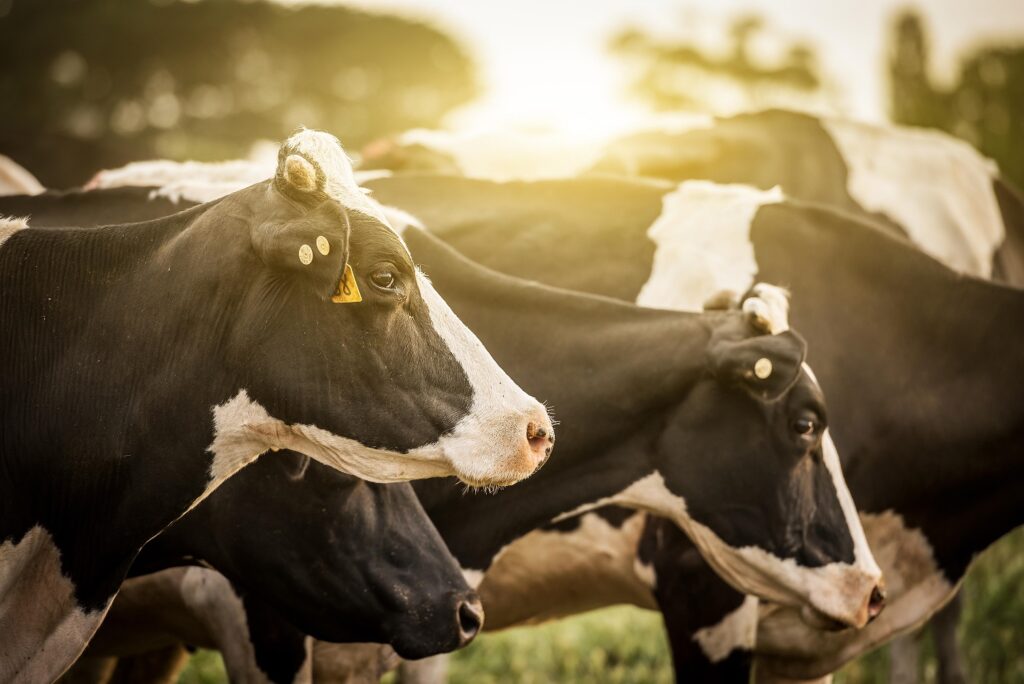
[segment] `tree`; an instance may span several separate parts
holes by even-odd
[[[409,127],[436,125],[444,113],[476,96],[477,88],[473,64],[455,41],[435,29],[405,20],[336,6],[285,7],[265,2],[234,0],[123,2],[116,0],[9,0],[9,10],[0,22],[0,148],[53,187],[81,183],[97,170],[142,158],[219,159],[244,156],[256,139],[279,140],[301,125],[331,130],[350,146]]]

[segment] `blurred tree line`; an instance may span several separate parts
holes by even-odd
[[[1003,173],[1019,187],[1024,187],[1024,45],[978,48],[963,59],[954,85],[947,89],[935,86],[929,76],[929,41],[921,19],[916,13],[905,13],[895,21],[889,63],[892,119],[898,123],[939,128],[967,140],[983,153],[997,161]]]
[[[338,135],[350,149],[379,136],[417,126],[436,126],[445,112],[475,97],[478,87],[473,63],[459,45],[437,29],[396,17],[370,14],[339,6],[286,7],[262,1],[210,0],[183,2],[176,0],[0,0],[0,149],[37,175],[46,186],[58,187],[84,183],[96,170],[146,158],[215,160],[245,156],[256,139],[280,140],[300,125],[326,129]]]
[[[758,15],[739,15],[728,23],[724,45],[715,51],[688,39],[661,39],[637,28],[627,28],[615,35],[609,43],[609,50],[632,66],[631,93],[657,111],[683,110],[730,114],[740,110],[762,109],[775,106],[797,106],[833,96],[832,90],[822,77],[816,54],[809,44],[800,40],[781,37]],[[754,48],[760,42],[774,42],[779,48],[774,59],[767,59]]]

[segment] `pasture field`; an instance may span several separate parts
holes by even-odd
[[[521,628],[485,635],[452,659],[449,684],[537,684],[553,682],[668,684],[672,682],[669,653],[658,614],[629,607],[615,607],[532,628]],[[1024,684],[1024,532],[1022,527],[993,546],[974,564],[966,583],[967,601],[960,627],[961,643],[971,681],[980,684]],[[836,684],[884,684],[888,679],[888,648],[883,648],[849,665],[835,678]],[[227,681],[218,654],[204,651],[196,654],[178,682],[182,684],[220,684]],[[922,682],[936,682],[936,666],[930,643],[926,643],[921,664]]]

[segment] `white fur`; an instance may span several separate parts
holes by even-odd
[[[693,637],[709,660],[714,663],[722,661],[734,650],[742,648],[752,652],[756,640],[759,602],[756,597],[747,595],[741,605],[714,625],[697,630]]]
[[[0,217],[0,248],[4,242],[16,232],[28,227],[28,218],[8,218]]]
[[[992,182],[998,171],[994,162],[982,156],[966,143],[940,132],[900,127],[878,127],[836,119],[822,119],[822,123],[839,149],[848,167],[847,191],[864,209],[885,214],[905,228],[910,238],[926,252],[955,269],[983,277],[990,277],[993,253],[1004,240],[1004,226]]]
[[[754,250],[749,235],[751,223],[759,208],[766,204],[781,202],[783,197],[779,188],[763,191],[740,185],[718,185],[703,181],[687,181],[663,197],[663,211],[648,230],[648,237],[657,245],[651,273],[636,300],[637,305],[700,312],[703,303],[716,293],[727,289],[741,294],[751,287],[757,272]]]
[[[0,544],[0,636],[0,682],[47,682],[55,680],[80,654],[102,620],[107,609],[86,613],[75,601],[73,583],[61,571],[59,550],[48,531],[37,525],[16,543],[10,540]]]
[[[0,155],[0,195],[34,195],[42,193],[46,190],[29,171],[5,155]]]

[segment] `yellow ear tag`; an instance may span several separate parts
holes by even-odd
[[[330,299],[335,303],[357,303],[362,301],[362,297],[355,279],[353,271],[350,265],[346,263],[342,278],[339,284],[338,292]]]

